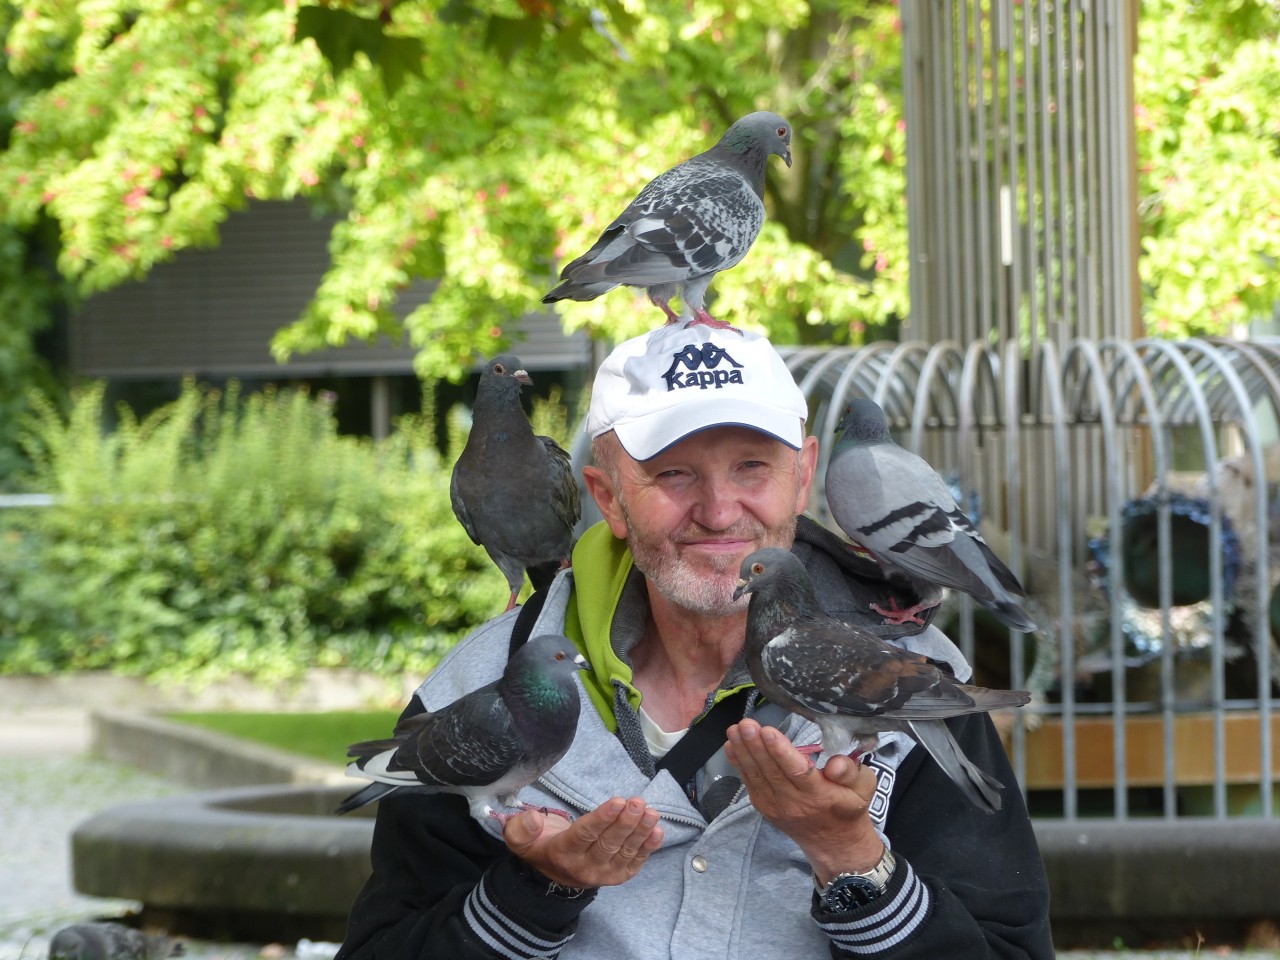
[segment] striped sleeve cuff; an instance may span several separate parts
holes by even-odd
[[[863,907],[844,913],[826,913],[815,903],[811,915],[841,952],[861,956],[872,956],[889,950],[909,938],[928,916],[931,905],[931,895],[928,888],[904,859],[899,857],[897,870],[883,896]]]
[[[513,960],[554,960],[573,935],[578,914],[594,898],[595,890],[577,891],[572,895],[540,885],[524,870],[507,860],[499,860],[483,876],[464,903],[463,918],[473,934],[498,956]]]

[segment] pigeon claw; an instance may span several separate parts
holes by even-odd
[[[876,603],[871,603],[870,608],[876,613],[883,617],[886,624],[898,625],[913,623],[925,626],[925,621],[920,618],[919,614],[935,606],[937,602],[924,602],[916,604],[908,608],[900,608],[895,597],[890,597],[888,608]]]
[[[566,811],[556,808],[552,808],[523,802],[520,804],[522,811],[533,810],[548,815],[556,815],[561,817],[567,821],[572,821],[572,816]]]
[[[822,752],[822,747],[821,743],[812,743],[814,744],[796,745],[795,750],[805,756],[811,766],[816,767],[815,757]]]
[[[689,321],[689,325],[696,324],[703,324],[718,329],[729,330],[740,335],[742,331],[725,321],[719,320],[713,317],[703,308],[699,308],[694,311],[694,317]]]

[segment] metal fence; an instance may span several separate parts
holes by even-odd
[[[1137,328],[1132,78],[1131,66],[1136,4],[1133,0],[902,0],[911,302],[909,337],[926,342],[1020,343],[1031,350],[1047,339],[1063,347],[1071,338],[1135,337]]]
[[[811,513],[828,519],[821,482],[832,431],[848,398],[868,395],[883,405],[900,441],[953,479],[958,499],[980,522],[985,536],[1027,585],[1041,634],[1012,635],[962,598],[938,617],[989,682],[1033,689],[1037,698],[1008,729],[1011,756],[1035,814],[1066,817],[1273,816],[1274,746],[1280,718],[1273,715],[1272,678],[1280,680],[1280,653],[1273,649],[1272,625],[1280,626],[1280,569],[1269,519],[1279,511],[1280,340],[1075,340],[1062,347],[1043,340],[1027,351],[1020,345],[881,343],[857,349],[795,349],[786,358],[811,403],[811,426],[823,447]]]

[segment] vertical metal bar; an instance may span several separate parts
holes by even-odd
[[[1070,165],[1069,134],[1067,127],[1068,101],[1064,79],[1065,59],[1065,28],[1063,11],[1069,4],[1069,0],[1055,0],[1053,11],[1053,82],[1054,96],[1053,123],[1056,135],[1055,152],[1057,163],[1056,196],[1058,213],[1057,217],[1059,238],[1056,277],[1059,297],[1058,326],[1051,332],[1061,347],[1067,342],[1074,326],[1070,309],[1070,252],[1073,246],[1070,237],[1071,224],[1068,217],[1068,181]]]
[[[1052,151],[1049,74],[1049,58],[1050,42],[1048,26],[1047,6],[1054,0],[1041,0],[1037,4],[1037,69],[1039,77],[1039,87],[1037,93],[1039,109],[1040,204],[1042,219],[1041,247],[1042,313],[1032,336],[1044,336],[1052,329],[1056,319],[1054,304],[1054,266],[1056,257],[1055,216],[1053,201],[1054,187],[1050,162]]]
[[[998,142],[992,142],[987,126],[988,95],[985,75],[989,69],[994,77],[995,70],[994,57],[988,59],[986,37],[995,30],[988,11],[983,11],[993,0],[972,0],[975,61],[975,106],[973,112],[976,125],[975,136],[976,147],[972,161],[977,180],[977,291],[979,334],[985,336],[997,319],[994,309],[992,281],[998,259],[994,257],[991,242],[993,211],[990,199],[990,180],[993,166],[999,162]],[[993,132],[998,136],[998,127]]]
[[[1087,193],[1086,202],[1088,221],[1086,227],[1087,258],[1086,273],[1087,291],[1086,314],[1094,336],[1100,338],[1111,336],[1113,331],[1104,327],[1100,249],[1103,212],[1102,199],[1102,173],[1100,133],[1098,78],[1099,47],[1097,39],[1099,16],[1096,3],[1086,18],[1084,28],[1085,45],[1084,68],[1085,147],[1084,176]]]
[[[1039,320],[1040,313],[1038,284],[1041,271],[1038,246],[1039,218],[1037,207],[1037,169],[1035,127],[1037,108],[1036,88],[1032,44],[1032,3],[1020,4],[1022,12],[1022,49],[1023,55],[1022,72],[1023,80],[1022,103],[1024,114],[1024,162],[1026,227],[1024,232],[1026,272],[1026,288],[1028,309],[1024,328],[1019,331],[1021,337],[1034,343],[1034,330]]]
[[[903,76],[907,158],[906,175],[906,195],[908,211],[909,295],[909,317],[903,333],[905,337],[911,327],[921,328],[932,311],[926,279],[931,267],[928,261],[930,218],[924,184],[929,150],[923,149],[921,132],[926,106],[923,50],[927,49],[925,32],[929,3],[915,0],[901,0],[900,11],[903,28]]]
[[[1009,308],[1011,300],[1008,288],[1008,267],[1012,259],[1012,225],[1008,202],[1008,184],[1005,170],[1008,155],[1006,145],[1013,135],[1012,117],[1004,113],[1004,105],[1007,101],[1008,69],[1010,65],[1005,62],[1008,56],[1007,10],[1010,0],[991,0],[988,56],[991,77],[989,146],[990,166],[990,192],[986,199],[998,246],[987,247],[990,264],[988,274],[993,289],[992,316],[1005,339],[1016,339],[1016,324],[1012,323]]]
[[[1073,326],[1077,336],[1096,340],[1100,338],[1099,331],[1091,325],[1087,300],[1089,251],[1087,239],[1088,224],[1094,213],[1086,208],[1083,185],[1087,168],[1084,155],[1083,136],[1084,119],[1082,102],[1080,29],[1082,16],[1073,6],[1068,37],[1068,55],[1070,59],[1070,113],[1074,226],[1074,276],[1075,284]]]
[[[963,240],[959,208],[959,192],[956,188],[957,150],[957,124],[958,100],[955,50],[956,38],[955,21],[956,15],[955,0],[943,0],[942,33],[943,67],[941,74],[945,84],[939,101],[943,114],[943,136],[938,142],[938,154],[944,171],[943,190],[938,197],[945,211],[945,245],[934,253],[938,260],[945,263],[946,299],[938,313],[946,331],[963,331],[961,342],[971,340],[963,324],[961,276],[958,259]]]
[[[1005,25],[1001,39],[1001,51],[1009,58],[1005,79],[1006,92],[1007,138],[1007,183],[1001,195],[1001,217],[1008,248],[1002,244],[1002,263],[1007,261],[1008,301],[1005,323],[1006,336],[1018,339],[1023,302],[1023,265],[1022,246],[1019,241],[1021,218],[1018,207],[1019,188],[1021,180],[1019,166],[1019,141],[1021,129],[1017,78],[1014,5],[1012,0],[1000,0],[1001,22]]]
[[[954,92],[959,139],[954,156],[954,189],[958,186],[959,210],[958,234],[960,239],[958,265],[961,302],[958,306],[963,342],[969,342],[980,337],[974,294],[974,276],[977,256],[973,236],[975,224],[972,175],[974,146],[971,135],[973,113],[971,72],[975,67],[970,56],[972,46],[970,19],[967,8],[976,8],[980,0],[962,0],[956,15],[956,66]]]

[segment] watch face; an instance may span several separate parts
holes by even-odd
[[[834,880],[829,888],[821,898],[820,902],[823,909],[829,912],[845,912],[870,903],[882,893],[882,889],[871,879],[861,876],[845,876]]]

